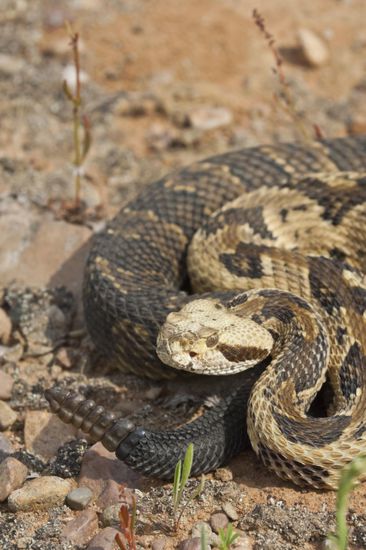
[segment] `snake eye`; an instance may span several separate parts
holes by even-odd
[[[212,334],[214,335],[209,336],[206,341],[206,345],[208,348],[212,348],[213,347],[218,343],[219,339],[217,334]]]

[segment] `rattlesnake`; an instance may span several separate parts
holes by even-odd
[[[316,487],[336,488],[342,467],[360,452],[366,451],[366,278],[366,136],[300,144],[265,146],[220,155],[190,166],[149,185],[94,238],[85,273],[84,298],[86,325],[96,347],[123,370],[154,378],[175,376],[177,368],[205,374],[230,374],[252,366],[244,375],[228,377],[230,390],[217,405],[192,422],[176,430],[161,432],[136,427],[127,420],[118,420],[92,402],[58,387],[45,394],[59,417],[90,432],[130,466],[145,473],[164,478],[172,477],[174,466],[191,440],[195,446],[193,474],[216,468],[238,453],[249,439],[256,453],[281,477]],[[310,406],[326,379],[327,416],[316,416]],[[164,325],[158,339],[158,354],[169,367],[162,363],[156,353],[157,332]],[[187,283],[187,255],[190,279]],[[192,289],[204,294],[192,296]]]

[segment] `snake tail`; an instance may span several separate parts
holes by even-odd
[[[194,446],[194,456],[191,474],[196,475],[210,471],[223,465],[247,446],[248,442],[244,411],[249,397],[249,390],[246,386],[238,388],[212,408],[207,410],[198,418],[175,430],[157,431],[137,427],[127,419],[118,418],[91,400],[86,399],[76,392],[56,386],[44,392],[52,411],[58,415],[60,419],[88,433],[94,442],[100,441],[107,450],[115,452],[116,456],[134,470],[148,476],[169,480],[173,479],[175,467],[179,459],[183,458],[188,444],[192,442]]]

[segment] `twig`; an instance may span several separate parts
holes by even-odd
[[[303,121],[302,117],[297,110],[296,105],[290,85],[285,75],[283,67],[283,60],[277,48],[274,37],[267,29],[264,18],[257,9],[254,9],[252,13],[253,18],[256,25],[264,37],[273,55],[275,61],[275,65],[272,69],[273,73],[278,79],[281,91],[281,94],[274,94],[278,102],[285,111],[292,119],[302,138],[305,143],[314,142],[314,137],[310,133]],[[313,124],[315,139],[323,139],[323,133],[317,124]]]
[[[75,92],[71,91],[69,86],[66,80],[63,81],[63,89],[66,96],[73,105],[73,132],[74,154],[73,165],[74,163],[75,191],[75,199],[74,203],[75,209],[79,209],[80,205],[81,182],[81,178],[83,174],[83,164],[90,148],[91,142],[90,120],[84,115],[81,114],[81,107],[82,103],[81,92],[80,66],[79,43],[79,34],[72,29],[71,25],[67,21],[66,26],[70,39],[70,45],[72,49],[76,79],[75,88]],[[84,132],[82,139],[80,135],[81,126]]]

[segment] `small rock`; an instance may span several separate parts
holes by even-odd
[[[47,285],[54,287],[64,285],[74,294],[76,301],[81,294],[82,279],[81,274],[85,263],[91,231],[88,227],[55,220],[50,214],[41,215],[34,212],[27,204],[23,205],[15,200],[9,201],[0,201],[0,278],[3,285],[12,283],[40,287]]]
[[[3,401],[0,401],[0,430],[3,431],[5,430],[13,424],[17,418],[17,414],[8,404]]]
[[[227,526],[229,522],[228,518],[225,513],[219,512],[213,514],[210,519],[210,523],[212,528],[214,532],[218,533],[220,528],[221,529],[225,529]]]
[[[102,513],[101,520],[103,526],[119,526],[120,523],[119,518],[119,513],[121,506],[120,502],[119,504],[114,504],[109,506],[104,509]]]
[[[301,49],[304,56],[309,65],[316,67],[320,66],[324,64],[328,61],[329,57],[329,51],[326,45],[323,40],[312,31],[306,28],[298,30],[298,37],[300,44]]]
[[[105,449],[101,443],[97,443],[86,451],[83,457],[79,481],[79,486],[85,486],[90,488],[97,499],[97,507],[104,508],[119,501],[119,491],[121,483],[130,488],[138,488],[142,479],[140,475],[134,472],[123,463],[116,458],[115,454]]]
[[[14,450],[14,449],[11,443],[8,438],[4,435],[0,433],[0,461],[4,458],[6,458],[6,455],[11,454]]]
[[[63,368],[68,369],[72,367],[71,355],[72,351],[70,349],[63,347],[62,347],[57,350],[55,357],[56,362],[60,364]]]
[[[2,371],[0,371],[0,400],[8,400],[11,398],[14,381],[12,377],[8,374]],[[1,325],[1,320],[0,323]]]
[[[7,457],[0,465],[0,502],[4,501],[12,492],[22,486],[27,476],[28,470],[26,466],[16,459],[12,457]]]
[[[18,329],[24,337],[31,348],[33,353],[45,353],[54,347],[55,342],[58,342],[64,338],[70,328],[75,308],[75,303],[72,294],[64,287],[56,287],[51,289],[41,288],[26,288],[22,287],[18,288],[14,285],[6,289],[4,296],[4,301],[9,309],[9,315],[12,320],[14,328]]]
[[[116,546],[115,541],[115,537],[118,532],[119,531],[111,527],[107,527],[102,529],[98,534],[94,536],[87,547],[87,550],[115,550]]]
[[[4,309],[0,308],[0,342],[1,342],[6,345],[9,343],[10,338],[12,330],[12,324],[10,319]],[[1,384],[0,387],[1,389]]]
[[[17,511],[41,510],[46,510],[53,506],[59,506],[63,504],[66,496],[72,488],[73,484],[70,480],[66,480],[53,476],[42,476],[25,483],[23,487],[12,492],[8,499],[8,505],[10,510],[14,512]]]
[[[222,506],[222,508],[225,513],[228,517],[230,519],[233,521],[234,521],[238,520],[238,516],[239,517],[237,512],[233,505],[229,502],[225,502]]]
[[[200,550],[201,548],[201,541],[200,537],[196,537],[192,538],[186,539],[181,542],[179,546],[179,550]],[[211,547],[208,545],[206,550],[210,550]]]
[[[214,473],[215,480],[216,479],[225,482],[232,481],[233,477],[232,471],[227,468],[218,468]]]
[[[26,449],[46,460],[52,458],[56,453],[59,447],[76,437],[77,429],[69,424],[65,424],[57,417],[47,411],[27,411],[25,416],[24,435]]]
[[[253,548],[253,543],[249,536],[243,535],[241,535],[235,540],[233,545],[231,545],[232,550],[252,550]]]
[[[222,107],[200,107],[191,111],[188,115],[188,121],[190,125],[194,128],[205,131],[205,130],[209,130],[230,124],[233,118],[231,111],[229,109]]]
[[[154,550],[164,550],[166,546],[167,542],[167,537],[163,536],[162,537],[158,537],[158,538],[153,540],[151,544],[151,549]]]
[[[0,345],[0,359],[4,360],[6,362],[13,362],[15,363],[19,361],[23,355],[23,347],[21,343],[19,343],[12,346],[4,346]]]
[[[212,536],[212,531],[211,527],[207,522],[201,521],[194,525],[192,529],[191,534],[192,538],[196,538],[201,536],[202,528],[205,532],[208,540],[210,540],[211,534]]]
[[[61,533],[61,539],[72,542],[76,546],[83,546],[88,543],[95,534],[98,528],[98,517],[95,511],[90,510],[86,510],[78,514],[78,516],[66,524]]]
[[[74,510],[81,510],[85,509],[91,500],[93,496],[92,492],[89,488],[85,487],[81,487],[71,491],[66,498],[66,502],[69,507]]]
[[[145,398],[150,400],[154,400],[159,397],[162,392],[162,386],[152,386],[152,387],[145,391]]]

